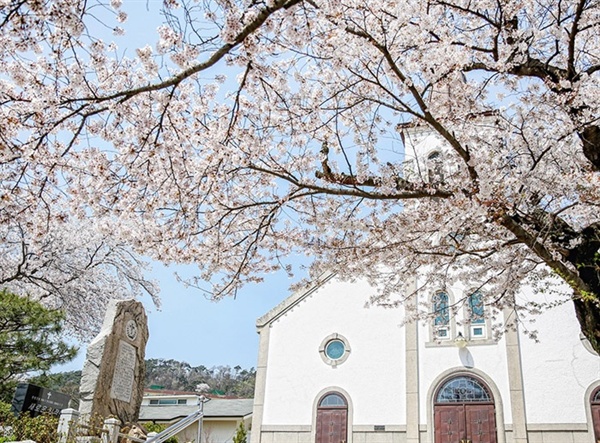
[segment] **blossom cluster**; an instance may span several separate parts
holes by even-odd
[[[222,0],[199,6],[166,4],[169,19],[156,30],[156,42],[148,41],[131,59],[118,54],[112,44],[86,32],[93,18],[89,2],[58,1],[32,2],[0,15],[0,147],[0,220],[25,231],[29,246],[46,241],[65,219],[63,237],[75,221],[102,220],[102,228],[86,226],[158,261],[198,264],[197,285],[206,287],[215,298],[236,293],[245,283],[260,281],[264,273],[290,268],[298,254],[307,257],[313,273],[332,267],[343,277],[365,276],[382,290],[374,302],[386,303],[391,295],[407,294],[410,276],[426,271],[432,285],[457,280],[503,295],[485,300],[499,311],[507,305],[518,306],[515,296],[522,284],[548,289],[550,270],[557,271],[576,293],[592,289],[567,251],[587,243],[583,233],[600,223],[600,167],[589,153],[600,109],[600,41],[596,34],[599,6],[591,1],[578,11],[576,2],[504,1],[469,1],[367,0],[314,1],[280,0],[261,2]],[[121,1],[111,0],[117,24],[128,25]],[[517,307],[535,312],[538,305],[527,303]]]

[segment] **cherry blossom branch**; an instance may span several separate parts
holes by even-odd
[[[235,37],[232,42],[225,43],[218,49],[205,61],[192,66],[186,69],[164,81],[103,96],[91,96],[65,101],[87,101],[96,103],[118,99],[122,103],[137,95],[147,92],[157,91],[170,87],[179,85],[182,81],[217,64],[222,58],[246,39],[250,35],[261,27],[269,17],[279,10],[291,8],[305,0],[275,0],[272,6],[265,6],[250,23],[245,26]]]

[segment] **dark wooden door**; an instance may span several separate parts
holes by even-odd
[[[595,437],[595,441],[600,443],[600,404],[592,404],[591,407],[592,416],[592,420],[594,428]]]
[[[441,405],[435,405],[434,410],[435,443],[497,443],[494,405],[490,404],[466,404]]]
[[[329,408],[327,409],[318,409],[317,415],[316,432],[316,443],[345,443],[347,439],[347,409],[339,409]]]
[[[455,404],[453,405],[443,405],[435,406],[434,414],[435,436],[435,443],[459,443],[462,439],[466,438],[466,432],[464,412],[464,405],[460,404]]]
[[[465,404],[465,410],[466,430],[467,440],[471,443],[496,443],[496,432],[494,406],[492,405]]]

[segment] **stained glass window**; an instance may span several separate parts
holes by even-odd
[[[436,403],[453,403],[476,402],[491,402],[492,400],[487,388],[477,379],[467,376],[459,376],[448,381],[442,386],[438,392],[436,399]]]
[[[323,339],[319,347],[319,353],[322,360],[328,365],[334,367],[346,361],[350,355],[351,349],[347,339],[338,333],[333,333]]]
[[[342,407],[346,406],[346,404],[345,400],[341,395],[333,393],[327,395],[320,401],[319,406],[322,407]]]
[[[333,360],[338,360],[343,356],[345,351],[345,347],[344,343],[340,340],[336,339],[337,340],[332,340],[326,345],[325,352],[328,357]]]
[[[445,292],[441,292],[441,291],[434,294],[432,298],[432,307],[434,315],[434,326],[447,326],[449,323],[449,309],[448,296]]]
[[[483,296],[480,291],[476,291],[469,296],[468,300],[468,304],[470,319],[471,324],[480,324],[485,322],[485,311],[484,307]]]
[[[600,403],[600,388],[598,388],[592,397],[592,403]]]

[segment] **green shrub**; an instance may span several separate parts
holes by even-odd
[[[148,433],[153,432],[159,433],[166,429],[168,427],[167,425],[151,422],[142,423],[142,425]],[[167,443],[178,443],[178,441],[177,437],[171,437],[164,442]]]
[[[31,418],[27,411],[17,417],[13,417],[10,421],[10,426],[12,426],[12,438],[17,441],[24,440],[32,440],[38,443],[56,443],[58,440],[58,417],[53,415],[46,414]]]
[[[0,401],[0,427],[9,426],[11,421],[14,417],[14,415],[12,411],[11,410],[11,405],[8,403]],[[1,440],[0,443],[2,443]]]

